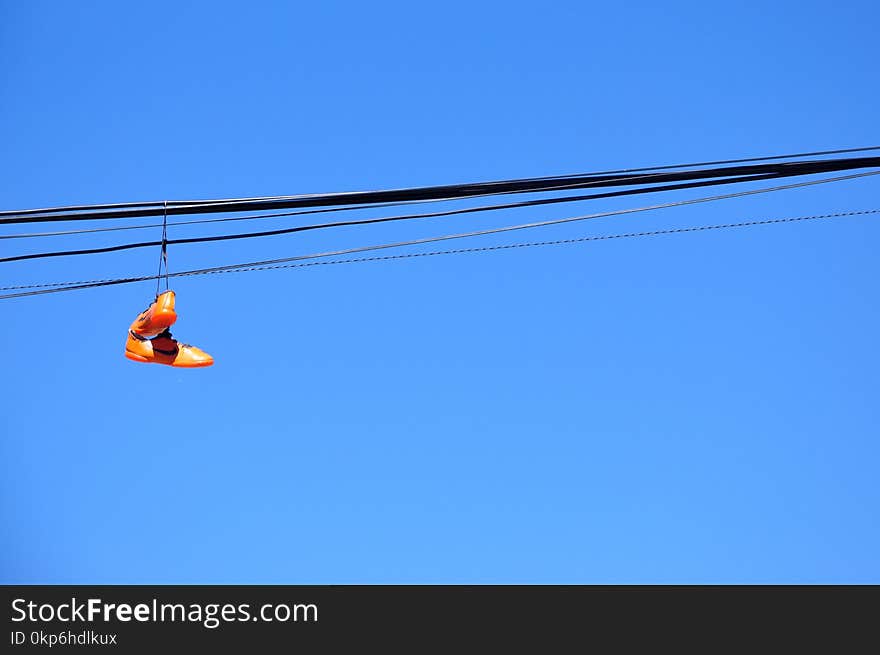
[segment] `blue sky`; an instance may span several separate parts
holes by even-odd
[[[3,301],[0,515],[0,581],[32,583],[620,583],[880,582],[878,379],[878,218],[868,216],[781,226],[397,262],[191,278],[175,282],[180,316],[174,334],[214,354],[214,368],[192,371],[134,364],[122,356],[126,327],[151,299],[151,283]],[[249,3],[80,3],[0,1],[0,118],[3,209],[120,201],[272,195],[442,184],[868,145],[877,143],[877,4],[872,2],[610,3]],[[497,243],[876,208],[878,181],[872,179],[572,225],[478,242]],[[631,200],[173,248],[172,271],[647,204]],[[152,274],[158,252],[139,251],[2,265],[5,284]],[[137,232],[5,242],[2,252],[83,247],[157,234]],[[203,226],[175,231],[180,236],[224,231]]]

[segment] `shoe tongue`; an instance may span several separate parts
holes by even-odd
[[[167,328],[153,339],[153,341],[163,340],[162,341],[167,344],[171,344],[180,348],[186,348],[191,347],[190,345],[185,343],[179,342],[172,337],[171,331]]]
[[[158,345],[167,347],[169,345],[176,345],[177,341],[173,338],[170,332],[166,329],[151,340]]]

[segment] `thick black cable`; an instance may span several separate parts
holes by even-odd
[[[592,219],[701,203],[823,184],[842,179],[851,179],[880,174],[880,171],[846,176],[773,187],[741,191],[736,193],[690,199],[655,205],[617,210],[593,214],[494,228],[472,232],[438,236],[399,242],[358,247],[348,249],[302,255],[284,258],[198,269],[171,274],[170,278],[252,268],[298,261],[339,256],[363,252],[387,249],[498,233]],[[155,279],[155,276],[136,277],[89,281],[81,283],[58,283],[51,285],[57,288],[3,296],[0,299],[47,293],[137,282]],[[33,288],[46,285],[30,285],[16,288]]]
[[[259,214],[253,215],[171,222],[166,225],[172,227],[193,225],[266,219],[315,214],[372,209],[413,205],[418,203],[385,203],[373,205],[364,205],[349,207],[339,207]],[[0,235],[0,240],[7,239],[64,236],[145,229],[160,228],[163,223],[128,226],[121,226],[35,233],[30,233],[6,235]],[[420,201],[424,202],[441,202],[439,201]]]
[[[369,205],[363,205],[301,210],[286,212],[278,212],[241,216],[181,221],[167,223],[168,227],[255,220],[314,214],[394,207],[443,202],[450,202],[442,198],[408,202],[393,202]],[[163,223],[128,226],[120,226],[22,234],[0,235],[0,240],[8,239],[64,236],[145,229],[162,228],[166,224],[163,219]],[[586,199],[611,197],[616,194],[602,194],[595,196],[575,196],[561,198],[558,202],[574,201]],[[455,199],[459,200],[467,200],[497,196],[507,194],[499,193],[485,193]],[[571,185],[563,184],[541,190],[543,192],[564,191],[571,190]],[[652,175],[635,175],[626,180],[641,180],[646,183]],[[487,209],[504,208],[509,205],[488,206]],[[772,175],[755,179],[769,179],[778,175]],[[587,188],[589,184],[578,185],[578,188]],[[674,188],[670,186],[657,189],[662,190]],[[623,196],[639,192],[626,192]],[[651,192],[654,190],[647,189],[640,192]],[[415,215],[416,218],[429,215]],[[448,215],[445,213],[439,213],[435,215]]]
[[[253,201],[249,200],[196,204],[168,207],[168,215],[175,215],[291,209],[295,208],[341,206],[390,202],[407,202],[435,199],[453,200],[484,193],[526,193],[539,192],[553,186],[567,184],[573,189],[589,186],[625,186],[642,184],[631,180],[632,175],[600,175],[588,174],[537,179],[531,178],[496,182],[463,184],[363,192],[354,192],[288,197],[282,199]],[[880,167],[880,157],[860,157],[854,158],[816,160],[737,166],[651,174],[651,181],[655,183],[681,182],[700,179],[777,173],[805,175],[875,167]],[[161,215],[162,209],[154,206],[136,209],[112,210],[108,212],[46,215],[16,215],[0,219],[0,224],[36,222],[130,218]]]
[[[36,214],[46,214],[133,208],[191,205],[191,206],[229,203],[241,201],[257,201],[304,197],[306,196],[264,196],[251,198],[196,200],[128,202],[56,207],[22,210],[8,210],[0,211],[0,217],[9,216],[22,216]],[[880,150],[880,146],[863,147],[745,158],[709,161],[681,164],[611,170],[591,173],[543,177],[523,178],[523,180],[535,181],[589,175],[607,175],[648,171],[656,171],[709,166],[787,159],[798,157],[810,157],[873,151]]]
[[[163,241],[142,242],[76,250],[33,253],[0,258],[0,263],[65,256],[100,254],[149,247],[162,246],[163,250],[169,245],[189,244],[233,240],[281,235],[321,229],[438,217],[499,210],[624,196],[662,191],[677,190],[780,178],[784,175],[772,174],[739,177],[731,179],[709,180],[677,184],[567,197],[538,199],[513,203],[465,208],[426,213],[387,217],[380,217],[292,227],[266,231],[174,239],[168,241],[165,237],[165,228],[163,224]]]
[[[595,175],[630,173],[644,171],[659,171],[686,168],[723,165],[764,161],[770,161],[800,157],[808,157],[873,151],[880,150],[880,145],[879,146],[865,147],[790,154],[733,159],[710,161],[690,164],[668,165],[649,167],[622,169],[600,172]]]
[[[277,212],[252,215],[182,221],[167,223],[168,227],[187,226],[187,225],[232,222],[315,214],[406,206],[431,203],[448,202],[445,198],[406,202],[394,202],[366,205],[349,206],[302,210],[286,212]],[[163,227],[163,223],[130,226],[121,226],[35,233],[0,235],[0,240],[7,239],[62,236],[156,228]],[[504,195],[500,193],[485,193],[459,198],[455,200],[467,200]],[[566,191],[571,189],[571,185],[562,184],[557,186],[545,188],[541,192]],[[647,180],[652,175],[641,175],[628,178],[632,180]],[[585,184],[584,188],[590,186]]]

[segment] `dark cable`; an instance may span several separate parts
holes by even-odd
[[[391,202],[408,202],[437,199],[454,200],[485,193],[527,193],[540,192],[554,186],[567,183],[572,190],[586,186],[625,186],[642,184],[631,179],[631,175],[603,175],[587,174],[537,179],[533,178],[495,182],[450,185],[379,191],[355,192],[288,197],[270,200],[242,200],[168,206],[168,215],[242,212],[256,210],[275,210],[312,207],[345,206]],[[801,161],[745,166],[735,166],[651,174],[652,181],[657,183],[678,182],[701,179],[776,173],[805,175],[880,166],[880,157],[851,158]],[[96,212],[29,215],[7,212],[7,218],[0,218],[0,224],[11,224],[33,222],[110,219],[161,215],[162,209],[153,207]]]
[[[254,262],[243,264],[197,269],[206,272],[219,271],[236,268],[282,263],[299,260],[320,258],[350,254],[367,251],[401,247],[464,238],[542,227],[607,217],[696,204],[779,191],[819,185],[842,180],[878,175],[880,171],[863,173],[765,188],[748,190],[727,194],[689,199],[635,208],[629,208],[579,216],[548,220],[489,229],[383,244],[284,258]]]
[[[309,196],[264,196],[258,197],[231,199],[164,201],[152,201],[121,203],[112,203],[44,208],[38,209],[0,211],[0,216],[22,216],[36,214],[46,214],[147,207],[178,206],[220,205],[233,202],[275,200],[307,197]],[[541,177],[523,178],[523,181],[535,181],[573,177],[604,175],[649,171],[656,171],[703,166],[710,166],[786,159],[873,151],[880,150],[880,146],[863,147],[755,157],[698,162],[694,163],[611,170],[591,173]]]
[[[252,268],[305,260],[339,256],[363,252],[430,243],[442,241],[566,223],[591,219],[715,201],[719,200],[823,184],[841,179],[851,179],[880,174],[880,171],[846,176],[760,189],[747,190],[730,194],[704,197],[642,207],[617,210],[588,215],[543,221],[457,234],[438,236],[393,243],[373,245],[321,253],[316,253],[285,258],[198,269],[171,274],[171,277],[179,277]],[[0,299],[54,292],[145,281],[154,279],[154,275],[106,280],[99,280],[80,283],[59,283],[53,284],[56,288],[3,296]],[[28,288],[49,285],[30,285]]]
[[[335,212],[350,211],[365,209],[374,209],[443,202],[449,202],[443,198],[408,202],[393,202],[368,205],[362,205],[303,210],[277,213],[271,213],[209,219],[201,219],[168,223],[169,227],[203,224],[253,220]],[[61,236],[155,228],[163,227],[163,223],[153,224],[100,228],[6,235],[0,235],[0,240],[6,239]],[[455,200],[466,200],[503,195],[502,193],[485,193],[459,198]],[[544,189],[540,192],[562,191],[572,189],[571,185],[559,185]],[[652,175],[639,175],[627,179],[634,180],[646,180]],[[589,187],[585,183],[582,187]]]
[[[173,222],[166,224],[170,227],[263,219],[335,212],[394,207],[443,202],[449,202],[443,198],[408,202],[393,202],[369,205],[348,206],[275,213]],[[163,227],[163,223],[130,226],[121,226],[35,233],[0,235],[0,240],[7,239],[62,236],[156,228]],[[561,202],[610,197],[616,194],[601,194],[596,196],[572,196],[549,202]],[[466,200],[503,195],[503,193],[484,193],[455,199]],[[562,191],[570,190],[572,185],[559,185],[544,189],[540,192]],[[654,174],[633,176],[624,180],[643,180],[647,182]],[[489,206],[484,209],[505,208],[509,206],[519,206],[521,205],[507,205]],[[780,176],[776,174],[754,179],[767,179]],[[676,187],[669,186],[657,188],[658,192]],[[579,184],[577,188],[586,188],[592,184]],[[653,189],[646,189],[638,192],[653,192]],[[415,215],[416,218],[430,215]],[[435,215],[446,215],[444,212]],[[637,192],[627,192],[623,195]]]
[[[759,181],[784,177],[778,174],[746,176],[730,179],[710,180],[601,193],[557,198],[547,198],[496,205],[465,208],[436,212],[387,217],[381,217],[293,227],[266,231],[164,240],[165,228],[163,224],[163,241],[142,242],[76,250],[33,253],[0,258],[0,263],[64,256],[99,254],[148,247],[211,242],[281,235],[320,229],[439,217],[470,213],[597,199],[672,190],[678,190],[743,182]]]
[[[207,274],[248,272],[343,264],[398,260],[422,257],[445,255],[488,252],[520,248],[572,244],[594,241],[676,234],[725,229],[797,222],[880,213],[880,209],[864,210],[809,216],[759,220],[703,226],[696,226],[629,233],[602,235],[534,242],[525,242],[468,248],[421,252],[324,261],[311,261],[302,263],[269,265],[233,268],[218,270],[199,270],[187,272],[181,275],[193,276]],[[0,299],[23,297],[63,291],[77,290],[107,285],[129,283],[147,280],[152,278],[130,278],[74,283],[70,286],[4,295],[0,295]],[[29,285],[14,287],[0,287],[1,290],[36,288],[50,285]]]

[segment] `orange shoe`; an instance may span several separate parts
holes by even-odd
[[[150,338],[159,334],[168,328],[176,321],[177,317],[175,310],[175,293],[169,290],[157,296],[155,300],[130,326],[130,331],[138,336]]]
[[[126,357],[136,362],[165,364],[175,367],[193,368],[211,366],[214,361],[211,356],[198,348],[187,344],[183,344],[172,338],[171,333],[166,330],[151,340],[129,331],[125,352]]]

